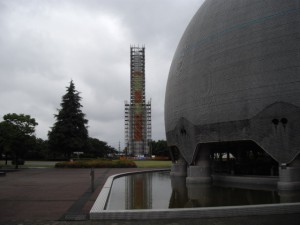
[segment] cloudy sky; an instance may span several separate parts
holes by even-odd
[[[0,0],[0,122],[6,113],[22,113],[31,115],[39,124],[36,129],[36,136],[43,139],[47,139],[47,134],[54,121],[54,115],[60,107],[61,100],[71,79],[74,81],[76,89],[81,92],[83,111],[89,121],[89,136],[100,139],[117,148],[119,141],[124,148],[124,100],[129,100],[130,76],[129,63],[130,45],[145,45],[146,51],[146,99],[152,99],[152,136],[154,140],[165,139],[164,118],[164,100],[166,83],[172,58],[182,34],[190,20],[204,0]]]

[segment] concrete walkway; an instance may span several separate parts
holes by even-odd
[[[221,225],[230,224],[230,225],[239,224],[247,225],[254,224],[268,224],[272,225],[281,224],[298,225],[300,221],[300,214],[273,215],[269,216],[257,216],[205,219],[159,220],[134,220],[114,221],[110,220],[106,221],[90,221],[88,218],[88,213],[106,180],[110,176],[118,173],[147,170],[148,169],[139,169],[132,168],[128,169],[95,169],[95,190],[92,194],[90,184],[90,169],[25,169],[15,172],[10,172],[0,178],[0,225],[65,225],[69,224],[76,225],[90,225],[99,224],[110,225],[133,224],[153,225],[168,224],[166,225],[215,224]]]

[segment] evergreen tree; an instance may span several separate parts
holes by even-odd
[[[58,114],[54,115],[56,119],[56,121],[51,129],[48,134],[49,142],[49,147],[51,151],[59,153],[63,153],[66,158],[70,159],[72,152],[85,152],[88,147],[88,134],[87,125],[88,121],[85,117],[85,114],[81,110],[82,105],[80,103],[81,98],[78,91],[76,91],[75,86],[71,79],[70,85],[67,89],[67,93],[62,97],[61,109],[58,110]]]

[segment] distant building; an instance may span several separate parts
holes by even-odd
[[[125,144],[127,148],[127,155],[130,155],[138,157],[143,157],[149,155],[149,143],[151,139],[151,100],[146,103],[145,90],[145,47],[141,47],[131,46],[130,49],[130,102],[125,101]]]

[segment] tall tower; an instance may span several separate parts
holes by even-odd
[[[130,49],[130,102],[125,101],[125,144],[127,148],[127,154],[135,156],[145,156],[150,154],[149,148],[149,144],[151,139],[151,100],[146,103],[145,96],[145,46],[141,47],[131,46]]]

